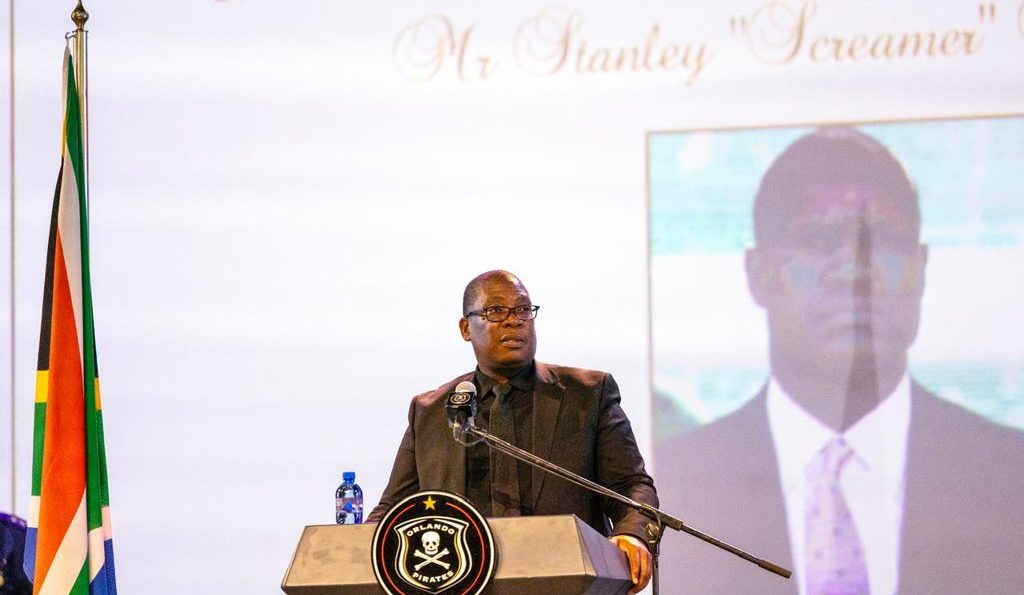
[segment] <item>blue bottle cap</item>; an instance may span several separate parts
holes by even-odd
[[[350,471],[347,471],[343,472],[343,481],[348,482],[353,482],[355,479],[355,472]]]

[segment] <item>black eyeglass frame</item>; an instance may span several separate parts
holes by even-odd
[[[479,310],[469,312],[465,314],[466,318],[476,315],[481,317],[490,322],[505,322],[513,312],[517,319],[523,321],[529,321],[535,319],[538,313],[540,306],[531,304],[516,306],[511,308],[504,306],[493,306]],[[500,318],[491,317],[492,315],[501,316]]]

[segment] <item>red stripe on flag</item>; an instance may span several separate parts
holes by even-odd
[[[55,252],[49,364],[49,389],[47,398],[44,455],[42,470],[35,582],[37,588],[43,584],[58,549],[82,500],[86,485],[85,421],[82,362],[62,242],[58,232]]]

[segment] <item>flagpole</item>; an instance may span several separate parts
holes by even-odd
[[[9,247],[10,269],[9,319],[11,332],[9,349],[10,381],[10,462],[11,494],[11,511],[17,514],[17,451],[16,428],[17,396],[15,343],[16,313],[15,287],[16,275],[15,255],[16,233],[14,224],[16,212],[15,207],[15,155],[14,142],[16,129],[15,112],[15,31],[14,27],[15,5],[13,1],[9,3],[8,23],[9,45],[9,129],[10,133],[9,148],[9,166],[10,226],[11,231]]]
[[[77,5],[71,14],[71,18],[76,27],[72,34],[74,41],[75,81],[79,96],[81,116],[82,155],[86,204],[88,206],[90,197],[89,188],[89,147],[88,100],[87,31],[84,27],[89,15],[83,6],[82,1],[78,0]]]

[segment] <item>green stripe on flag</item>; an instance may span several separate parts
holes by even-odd
[[[40,403],[36,402],[34,409],[33,461],[31,495],[38,497],[41,493],[41,486],[43,453],[45,438],[45,431],[47,408],[47,403]]]
[[[105,448],[105,437],[102,411],[97,411],[96,414],[98,433],[99,467],[100,487],[99,493],[101,506],[109,506],[110,501]]]
[[[89,561],[87,557],[79,574],[67,595],[89,595]]]

